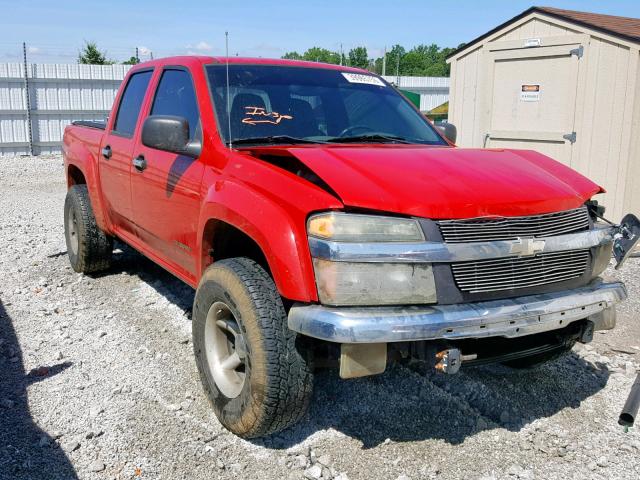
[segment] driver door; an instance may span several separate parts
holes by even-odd
[[[134,157],[137,161],[131,173],[132,202],[135,222],[139,237],[153,252],[185,277],[194,279],[196,272],[197,246],[197,234],[201,196],[200,187],[204,168],[201,160],[144,146],[139,139],[134,152]],[[191,139],[202,136],[196,94],[191,74],[188,69],[181,67],[166,67],[161,73],[147,115],[172,115],[187,118]]]

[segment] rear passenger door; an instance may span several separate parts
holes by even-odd
[[[107,131],[103,138],[98,161],[103,199],[106,203],[112,221],[117,230],[123,231],[133,234],[133,213],[131,199],[131,188],[130,177],[135,138],[140,112],[145,99],[153,71],[149,69],[133,73],[128,79],[125,87],[120,97],[114,117],[110,119]]]
[[[138,142],[136,146],[135,157],[144,160],[145,169],[133,168],[131,180],[134,216],[139,236],[162,260],[188,278],[195,278],[197,251],[197,234],[200,203],[200,186],[203,173],[203,165],[201,160],[182,155],[153,149],[145,146]],[[197,98],[192,76],[188,69],[181,67],[165,67],[161,73],[147,115],[172,115],[186,118],[189,125],[191,139],[202,138],[202,133]]]

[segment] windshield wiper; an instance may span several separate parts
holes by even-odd
[[[265,144],[312,144],[327,143],[322,141],[312,140],[285,135],[274,135],[272,136],[254,137],[234,139],[231,143],[234,145]],[[227,142],[228,145],[231,142]]]
[[[380,143],[391,142],[408,144],[415,143],[408,139],[400,136],[391,135],[375,133],[369,133],[360,135],[344,137],[334,137],[327,140],[327,142],[338,143],[355,143],[363,141],[371,141]]]

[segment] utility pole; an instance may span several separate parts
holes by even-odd
[[[153,60],[153,52],[151,51],[149,52],[150,56],[150,59]]]
[[[344,65],[343,64],[343,55],[344,57],[343,50],[343,46],[341,42],[340,45],[340,66]]]
[[[382,76],[385,76],[386,74],[386,47],[385,45],[383,52],[382,72]]]
[[[139,54],[139,50],[137,46],[135,49],[135,54],[136,62],[139,63],[140,63]]]
[[[397,85],[399,86],[400,81],[399,76],[399,72],[400,56],[398,51],[396,65],[396,69]]]
[[[28,71],[26,42],[23,42],[23,57],[24,79],[25,97],[26,109],[27,125],[28,143],[28,147],[29,155],[34,155],[33,146],[33,139],[32,124],[31,113],[29,80]]]

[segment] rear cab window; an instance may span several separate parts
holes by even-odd
[[[132,74],[128,81],[124,91],[122,95],[114,123],[112,133],[127,137],[132,137],[134,133],[141,108],[153,71],[147,70]]]

